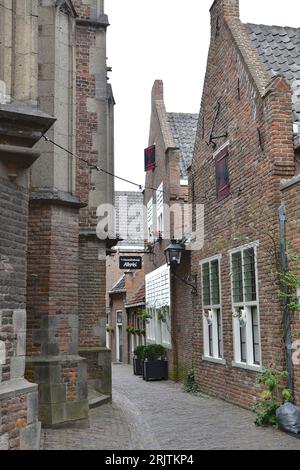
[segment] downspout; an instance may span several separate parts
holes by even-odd
[[[292,356],[292,343],[291,318],[291,312],[289,307],[288,286],[283,284],[282,289],[285,295],[284,298],[284,340],[286,352],[286,360],[288,376],[287,383],[288,388],[294,391],[294,374]],[[288,265],[286,245],[286,216],[285,205],[283,201],[278,210],[279,215],[280,235],[280,268],[283,273],[286,273],[288,270]]]

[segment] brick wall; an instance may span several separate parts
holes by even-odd
[[[28,321],[27,354],[31,356],[53,354],[76,354],[78,345],[78,290],[79,286],[78,277],[78,210],[61,206],[31,203],[30,207],[29,222],[28,261],[28,284],[27,297]]]
[[[0,176],[0,390],[0,449],[31,449],[39,447],[40,427],[37,416],[37,386],[24,381],[26,342],[26,312],[25,308],[26,284],[26,253],[27,231],[28,201],[28,191],[26,187],[22,187]]]
[[[79,309],[80,313],[79,317],[80,331],[80,346],[85,347],[95,347],[101,344],[104,345],[104,337],[101,338],[101,330],[104,332],[106,317],[106,304],[105,300],[106,284],[106,279],[105,274],[106,266],[105,247],[100,248],[100,243],[97,241],[89,240],[84,237],[80,237],[79,275]]]
[[[258,255],[258,280],[262,363],[267,364],[271,362],[283,367],[284,361],[281,324],[282,316],[282,306],[276,295],[278,287],[275,258],[279,248],[278,227],[278,206],[280,202],[279,179],[283,176],[294,174],[294,157],[292,141],[291,92],[281,79],[274,79],[269,85],[256,52],[249,43],[242,25],[237,18],[237,2],[216,1],[212,10],[212,34],[200,114],[194,161],[190,172],[195,186],[194,204],[205,204],[205,241],[203,250],[192,252],[192,273],[198,276],[198,286],[199,296],[194,298],[193,306],[194,322],[194,366],[197,384],[205,391],[243,406],[249,406],[258,395],[259,389],[255,383],[256,372],[232,366],[233,356],[232,309],[231,300],[231,282],[228,250],[259,240]],[[214,364],[203,360],[202,304],[199,261],[218,254],[222,255],[221,264],[221,280],[224,352],[225,364]],[[212,145],[206,146],[219,100],[220,110],[214,131],[217,136],[228,133],[228,137],[216,141],[217,148],[229,139],[229,163],[230,195],[222,201],[217,201],[214,150]],[[224,9],[232,3],[235,11],[225,10],[229,21],[224,21]],[[258,128],[261,134],[264,148],[260,150]],[[217,16],[219,29],[216,35]]]
[[[26,273],[26,260],[25,256],[27,235],[26,231],[27,225],[28,203],[28,191],[21,187],[19,187],[5,179],[0,177],[0,237],[1,241],[0,248],[0,301],[1,309],[25,309]]]

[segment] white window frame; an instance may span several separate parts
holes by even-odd
[[[202,302],[202,312],[203,334],[203,354],[202,359],[211,362],[213,362],[225,365],[224,352],[223,329],[223,322],[221,298],[222,298],[221,285],[221,263],[222,255],[217,255],[200,261],[201,273]],[[209,264],[210,282],[210,297],[211,295],[211,263],[214,261],[218,261],[219,285],[219,304],[212,304],[210,299],[210,304],[204,306],[203,271],[203,265]],[[212,354],[210,354],[209,345],[209,326],[207,316],[204,314],[207,313],[212,323]],[[222,357],[219,356],[219,342],[218,319],[218,311],[220,312],[221,328],[221,347]]]
[[[148,202],[147,205],[147,234],[148,240],[149,242],[153,241],[153,219],[154,221],[153,214],[153,209],[154,211],[153,202],[153,198],[151,197]]]
[[[163,181],[159,186],[156,191],[156,209],[157,227],[158,233],[159,231],[162,235],[163,234],[164,230],[164,210]]]
[[[230,262],[231,293],[232,311],[233,344],[234,350],[234,361],[232,362],[232,366],[256,371],[260,371],[262,366],[261,339],[259,301],[258,274],[257,255],[257,251],[259,244],[259,240],[228,251]],[[256,290],[256,301],[245,301],[245,283],[244,260],[244,251],[249,249],[254,249],[255,268]],[[243,287],[243,302],[234,302],[233,293],[233,276],[232,255],[241,252],[242,254],[242,265]],[[251,311],[251,307],[256,307],[257,309],[259,345],[259,364],[254,364],[253,341],[253,331]],[[242,314],[246,323],[245,329],[246,351],[246,362],[243,362],[241,358],[241,329],[239,317],[235,316],[239,308],[243,312]]]

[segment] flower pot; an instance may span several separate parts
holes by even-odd
[[[133,367],[134,375],[141,376],[143,375],[143,365],[144,361],[145,360],[134,357],[133,360]]]
[[[152,380],[168,380],[168,361],[166,360],[145,360],[143,366],[143,379],[147,381]]]

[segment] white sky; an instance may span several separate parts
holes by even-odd
[[[164,83],[165,104],[168,112],[199,112],[210,36],[210,20],[209,9],[214,0],[105,0],[105,8],[111,25],[108,30],[108,65],[113,67],[113,71],[110,75],[116,102],[115,113],[115,174],[143,185],[145,175],[143,169],[144,149],[148,144],[151,91],[154,79],[162,79]],[[240,0],[241,20],[245,22],[300,27],[300,0],[285,0],[284,3],[273,0]],[[115,180],[117,190],[138,190],[134,186]]]

